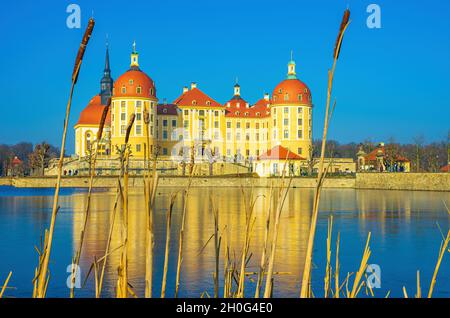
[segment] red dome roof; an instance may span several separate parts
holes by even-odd
[[[286,79],[277,85],[274,90],[272,96],[272,104],[303,104],[312,105],[312,99],[310,91],[306,84],[301,81],[297,79]]]
[[[78,121],[76,125],[99,125],[100,123],[103,111],[106,106],[101,104],[101,95],[95,95],[81,113]],[[105,125],[109,126],[111,122],[110,110],[108,112],[106,119]]]
[[[113,97],[135,97],[152,98],[156,98],[156,90],[154,82],[148,75],[140,70],[130,69],[122,75],[115,81],[114,86]]]

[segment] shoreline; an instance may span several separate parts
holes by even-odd
[[[450,173],[357,173],[355,177],[330,177],[325,180],[323,188],[350,189],[396,190],[450,192]],[[219,188],[226,187],[260,187],[264,188],[279,187],[282,185],[282,179],[278,177],[218,176],[196,176],[192,178],[192,187],[215,187]],[[0,178],[0,186],[12,186],[18,188],[54,188],[57,177],[22,177],[20,178]],[[183,187],[188,185],[189,178],[180,176],[160,176],[159,187]],[[67,188],[87,188],[89,183],[89,177],[85,176],[80,176],[76,177],[63,177],[61,186]],[[117,176],[101,176],[94,179],[94,188],[115,188]],[[292,181],[292,188],[314,188],[316,184],[316,179],[309,177],[295,177]],[[134,187],[138,188],[143,187],[143,180],[142,176],[132,176],[130,179],[130,187]]]

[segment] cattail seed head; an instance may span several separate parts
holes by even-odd
[[[344,13],[340,27],[338,37],[337,37],[335,46],[334,50],[334,54],[333,58],[338,59],[339,57],[342,41],[343,37],[343,33],[346,27],[349,22],[350,16],[350,11],[348,8]]]
[[[147,126],[150,122],[150,116],[148,111],[146,109],[144,112],[144,122]]]
[[[86,48],[87,45],[92,34],[95,25],[95,21],[92,17],[89,21],[88,25],[85,32],[81,43],[78,52],[76,59],[72,76],[72,79],[73,83],[76,83],[78,78],[79,71],[82,61]]]
[[[104,107],[101,119],[99,126],[99,129],[97,133],[97,139],[99,142],[102,138],[102,135],[104,127],[105,122],[110,108],[110,103],[108,103],[107,106]]]
[[[135,120],[135,113],[131,114],[129,122],[126,130],[125,143],[126,144],[128,144],[129,139],[131,131],[132,128]]]

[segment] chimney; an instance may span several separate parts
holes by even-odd
[[[193,82],[191,84],[191,90],[196,88],[197,87],[197,83]]]
[[[264,96],[264,100],[269,101],[270,97],[271,96],[267,93],[265,93]]]
[[[187,86],[184,86],[183,89],[183,94],[187,92],[189,91],[187,90],[189,90]]]

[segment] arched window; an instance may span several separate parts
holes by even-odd
[[[121,89],[122,94],[125,94],[126,92],[126,88],[124,84]]]
[[[210,106],[211,102],[208,100],[207,102],[206,100],[206,105],[209,106]]]
[[[197,101],[195,100],[193,100],[192,103],[192,105],[197,105]]]
[[[136,93],[139,94],[143,93],[142,92],[142,87],[140,86],[139,85],[136,89]]]

